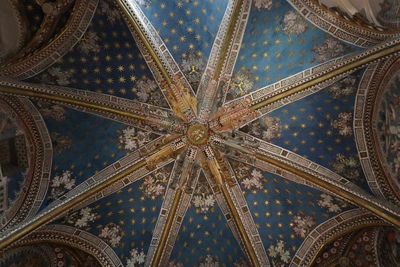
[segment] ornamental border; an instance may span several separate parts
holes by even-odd
[[[39,230],[34,232],[28,236],[10,246],[7,250],[16,247],[45,242],[56,243],[79,249],[93,256],[102,266],[109,267],[123,267],[123,264],[112,248],[105,242],[99,238],[87,232],[70,226],[62,225],[48,225],[43,227]]]
[[[352,210],[346,211],[322,223],[311,231],[309,235],[306,237],[294,256],[289,266],[297,267],[298,266],[311,266],[314,260],[327,244],[341,236],[352,231],[368,226],[375,226],[388,225],[384,221],[377,217],[362,209],[354,209]]]
[[[389,171],[387,163],[382,154],[376,128],[378,102],[385,87],[390,80],[394,72],[398,71],[400,64],[400,57],[391,57],[383,62],[370,66],[365,73],[359,86],[356,97],[354,117],[353,123],[355,140],[356,142],[361,164],[368,183],[371,189],[374,193],[382,196],[394,203],[400,206],[400,186],[393,182],[393,178]]]
[[[49,43],[49,44],[33,53],[32,55],[18,62],[0,67],[0,76],[5,76],[17,78],[23,80],[38,74],[53,64],[73,47],[82,37],[89,25],[95,12],[99,0],[78,0],[74,7],[71,15],[64,29],[53,39]]]
[[[20,192],[13,204],[11,208],[7,210],[0,223],[0,233],[12,226],[36,214],[44,199],[48,188],[51,171],[52,159],[53,152],[51,139],[43,119],[36,107],[27,99],[7,96],[0,96],[0,102],[10,111],[10,116],[16,118],[24,129],[25,135],[31,148],[31,153],[27,177],[24,181]]]
[[[359,25],[331,12],[326,8],[316,3],[316,0],[288,0],[289,3],[304,17],[309,21],[327,33],[336,37],[337,38],[354,45],[361,47],[369,47],[390,38],[397,38],[400,36],[400,32],[398,31],[386,33],[384,30],[380,31],[371,27]]]

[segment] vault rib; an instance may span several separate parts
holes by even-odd
[[[211,51],[204,74],[202,76],[199,86],[197,97],[199,101],[199,115],[200,119],[207,120],[210,115],[216,107],[222,105],[228,89],[236,61],[242,41],[249,15],[251,6],[251,0],[230,0],[220,26]]]
[[[106,94],[98,93],[86,90],[81,90],[72,88],[49,85],[34,84],[2,78],[0,81],[0,94],[12,95],[17,96],[22,96],[35,99],[40,99],[67,106],[77,110],[105,117],[146,130],[152,131],[158,134],[163,134],[169,132],[183,132],[183,126],[173,114],[170,110],[131,100],[120,98]]]
[[[129,175],[136,171],[143,172],[150,170],[154,170],[157,166],[170,159],[175,157],[183,148],[186,144],[181,137],[171,136],[166,136],[165,138],[161,138],[159,142],[154,143],[148,147],[141,148],[134,153],[130,154],[131,159],[123,162],[118,161],[104,169],[100,172],[85,181],[87,187],[83,190],[73,195],[69,194],[60,197],[58,203],[51,205],[34,217],[29,219],[18,225],[3,232],[0,238],[0,250],[5,248],[12,243],[26,235],[41,226],[53,220],[69,210],[74,208],[82,202],[88,199],[119,181],[123,180]]]
[[[237,151],[239,153],[244,153],[249,160],[264,162],[268,167],[280,171],[275,171],[279,176],[285,171],[299,180],[297,182],[305,181],[305,185],[321,188],[353,204],[363,208],[378,216],[388,222],[396,226],[400,227],[400,209],[393,205],[375,197],[370,195],[360,188],[346,179],[335,173],[311,161],[292,152],[275,145],[266,142],[243,133],[239,133],[236,139],[226,134],[225,137],[214,141]]]
[[[157,222],[146,258],[146,266],[163,266],[167,264],[172,251],[181,225],[192,198],[194,190],[195,190],[200,172],[199,166],[195,164],[198,149],[194,147],[188,147],[185,154],[180,154],[175,162],[175,164],[169,180],[164,199]]]
[[[252,217],[246,201],[234,174],[230,166],[219,152],[208,146],[205,150],[205,156],[203,156],[201,164],[207,180],[212,190],[217,202],[227,221],[235,237],[248,257],[252,266],[270,266],[262,241]]]
[[[178,116],[187,121],[193,120],[197,113],[197,101],[194,93],[190,85],[159,35],[153,26],[142,11],[136,1],[132,0],[118,0],[117,2],[123,12],[129,28],[152,73],[162,91],[170,106],[176,114]]]
[[[264,87],[235,100],[225,104],[219,108],[214,116],[212,124],[215,131],[224,131],[237,129],[267,114],[276,109],[298,100],[316,92],[322,89],[328,85],[350,73],[369,64],[377,62],[382,60],[389,56],[394,56],[400,54],[400,39],[395,39],[375,46],[358,53],[329,61],[323,64],[294,75],[291,78],[283,80],[271,85]]]

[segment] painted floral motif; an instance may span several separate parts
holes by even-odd
[[[400,85],[400,74],[397,74],[389,85],[389,88],[385,92],[382,99],[379,112],[378,131],[383,154],[386,159],[394,178],[400,183],[400,95],[399,91]]]
[[[254,3],[256,8],[261,9],[269,10],[271,9],[273,4],[272,0],[255,0]]]
[[[122,135],[120,136],[119,137],[119,142],[124,145],[124,148],[128,150],[135,150],[151,141],[151,133],[145,131],[137,130],[138,129],[132,127],[128,127],[122,131]]]
[[[198,183],[193,195],[192,202],[193,206],[196,208],[196,212],[203,213],[207,213],[211,211],[214,206],[215,202],[215,199],[211,189],[206,179],[202,173],[199,178]]]
[[[144,180],[144,181],[140,187],[140,188],[144,194],[148,197],[152,199],[154,199],[164,194],[168,180],[169,174],[168,169],[164,168],[161,168],[156,171],[152,174],[148,175]]]
[[[263,187],[263,177],[262,172],[256,169],[253,169],[251,172],[251,176],[243,179],[241,182],[241,185],[246,189],[251,190],[258,189],[262,189]]]
[[[253,88],[254,82],[253,75],[251,71],[247,69],[242,69],[233,75],[229,90],[228,89],[227,100],[233,99],[239,96],[241,96],[249,92]]]
[[[69,149],[72,143],[71,139],[67,136],[64,136],[59,133],[55,132],[51,133],[50,136],[52,141],[54,154],[55,153],[57,154],[67,149]]]
[[[283,30],[287,35],[294,34],[299,35],[305,32],[308,28],[306,20],[297,12],[291,10],[287,12],[286,13],[283,20],[284,28],[283,26]]]
[[[50,192],[49,199],[52,200],[56,199],[75,187],[75,183],[76,181],[73,177],[72,179],[72,175],[71,171],[68,170],[59,175],[57,175],[51,180],[50,187]]]
[[[336,173],[340,174],[346,178],[352,181],[358,181],[362,180],[360,168],[360,163],[357,157],[355,156],[347,156],[347,157],[340,153],[336,154],[336,161],[330,164],[333,168]]]
[[[264,116],[260,121],[261,125],[264,129],[264,131],[262,133],[262,138],[267,141],[278,137],[281,133],[282,128],[281,126],[280,119],[277,117],[272,117]]]
[[[99,53],[101,47],[99,43],[100,39],[96,32],[88,30],[84,35],[83,38],[81,38],[77,46],[77,49],[83,53],[85,54],[94,53]]]
[[[136,93],[138,97],[139,101],[144,102],[148,102],[150,95],[153,91],[157,90],[158,87],[155,81],[147,79],[145,80],[141,79],[136,82],[136,85],[138,89],[138,92]]]
[[[51,67],[48,69],[39,76],[40,78],[39,77],[40,82],[45,83],[58,85],[62,86],[69,85],[71,82],[72,77],[72,73],[66,70],[63,70],[59,67]]]
[[[264,116],[258,120],[254,121],[251,125],[249,133],[255,136],[259,136],[260,137],[264,140],[266,141],[270,141],[271,139],[279,137],[282,131],[282,127],[281,125],[280,118],[278,117],[274,117]]]
[[[312,50],[317,56],[310,61],[316,61],[320,63],[326,62],[327,61],[336,57],[338,57],[350,52],[351,48],[343,43],[339,40],[332,37],[327,37],[323,43],[315,45]]]
[[[350,75],[339,82],[337,82],[329,87],[327,91],[332,95],[332,97],[336,99],[343,96],[347,96],[352,94],[356,92],[357,88],[357,80],[355,76]]]
[[[182,64],[181,62],[182,70],[185,75],[192,87],[192,88],[196,90],[200,81],[202,74],[202,72],[205,67],[206,63],[205,59],[201,56],[197,54],[192,52],[182,59]]]
[[[86,207],[79,210],[71,213],[67,215],[64,219],[65,223],[72,225],[79,228],[88,226],[88,222],[92,222],[96,219],[97,215],[97,214],[92,211],[92,208],[88,207]]]
[[[348,207],[348,205],[345,201],[327,194],[324,193],[320,195],[320,200],[318,201],[318,205],[323,208],[327,208],[329,212],[333,212],[338,213],[342,211],[342,209]]]
[[[37,103],[36,103],[40,112],[43,117],[47,117],[57,121],[61,121],[65,119],[65,116],[67,112],[62,106],[43,101],[37,101]]]
[[[298,214],[292,218],[290,225],[296,234],[297,237],[301,238],[305,238],[312,229],[316,223],[314,218],[311,216],[304,215]]]
[[[213,194],[207,194],[209,195],[203,194],[199,194],[201,195],[194,195],[192,200],[193,206],[201,210],[199,211],[202,213],[206,213],[213,207],[215,203],[215,199]]]
[[[114,24],[119,20],[121,20],[121,16],[119,11],[117,7],[118,6],[114,4],[113,1],[107,0],[103,0],[99,2],[98,10],[97,10],[99,14],[106,15],[109,23]]]
[[[218,256],[214,255],[206,255],[205,257],[201,257],[199,267],[219,267],[220,265]]]
[[[113,247],[114,247],[118,246],[123,235],[123,231],[122,231],[121,227],[113,223],[109,223],[103,228],[102,228],[100,233],[99,236],[101,238],[108,243]]]
[[[352,123],[352,113],[350,112],[342,112],[338,114],[338,118],[334,120],[331,121],[331,126],[334,128],[339,130],[339,135],[344,136],[350,136],[353,134]]]
[[[141,79],[137,81],[136,80],[135,87],[137,97],[138,95],[138,101],[143,102],[160,106],[166,107],[167,105],[160,89],[155,81],[148,79]]]
[[[165,189],[164,185],[161,184],[157,182],[157,181],[154,177],[150,176],[146,177],[143,183],[140,188],[147,197],[154,199],[164,193]]]
[[[249,190],[259,190],[263,188],[264,182],[264,178],[261,170],[252,167],[248,165],[241,162],[236,161],[232,161],[231,163],[233,168],[235,172],[236,177],[242,187],[243,188]]]
[[[285,242],[282,240],[278,240],[275,246],[271,244],[268,250],[268,255],[272,258],[272,262],[273,266],[278,267],[282,267],[289,263],[290,259],[290,255],[289,251],[285,249]]]
[[[126,267],[134,267],[141,266],[145,263],[145,259],[146,255],[144,254],[143,250],[139,250],[135,248],[132,248],[130,252],[130,257],[127,261]]]

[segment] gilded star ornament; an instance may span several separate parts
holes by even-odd
[[[165,265],[168,261],[184,217],[198,183],[199,175],[203,172],[219,206],[224,214],[229,226],[237,239],[252,266],[269,266],[270,262],[245,198],[228,158],[238,159],[255,166],[261,163],[277,174],[330,193],[366,209],[392,224],[400,226],[400,219],[398,209],[369,195],[345,179],[322,169],[318,165],[296,154],[242,132],[240,128],[260,118],[278,106],[282,106],[303,96],[315,92],[314,88],[334,77],[342,75],[351,69],[376,60],[399,50],[399,42],[360,53],[358,58],[338,61],[330,73],[321,73],[290,86],[279,88],[272,92],[260,92],[260,97],[242,90],[240,97],[228,102],[226,97],[232,81],[232,75],[251,7],[252,0],[233,0],[229,2],[211,51],[207,64],[197,88],[192,88],[156,30],[143,13],[138,3],[132,0],[116,0],[128,24],[134,38],[170,107],[167,112],[151,105],[139,106],[134,102],[126,110],[110,103],[110,106],[95,104],[88,95],[86,100],[62,95],[33,93],[33,97],[41,97],[50,101],[62,101],[91,110],[108,112],[140,122],[140,126],[162,134],[157,140],[141,147],[132,154],[130,163],[124,166],[113,164],[114,176],[96,179],[97,175],[90,181],[94,183],[75,195],[61,199],[31,220],[9,230],[1,239],[1,247],[6,246],[83,201],[140,169],[155,170],[170,160],[174,159],[174,166],[172,170],[145,264],[149,266]],[[3,83],[3,92],[25,94],[23,86],[17,89],[13,87],[12,82]]]

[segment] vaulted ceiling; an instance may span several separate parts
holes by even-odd
[[[0,266],[331,266],[397,266],[400,257],[400,2],[396,0],[365,1],[353,0],[329,1],[325,0],[184,0],[176,1],[148,0],[86,0],[22,1],[0,0],[1,11],[0,48],[0,230]]]

